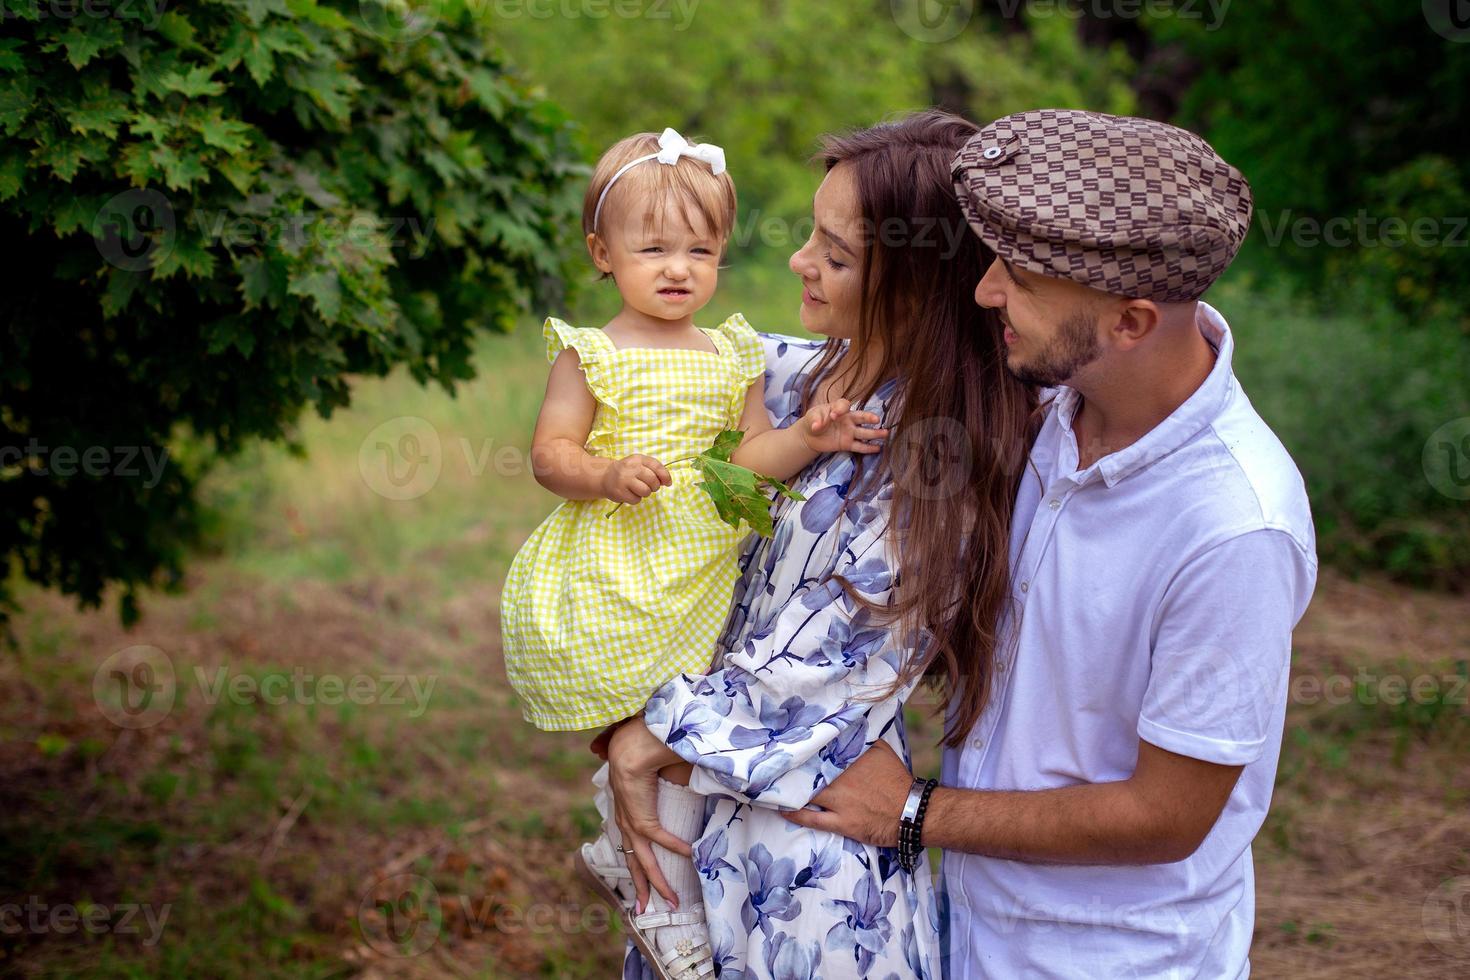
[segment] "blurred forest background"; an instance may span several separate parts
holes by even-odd
[[[936,104],[982,122],[1029,107],[1064,106],[1162,118],[1201,132],[1256,189],[1256,224],[1241,258],[1209,296],[1237,332],[1237,375],[1307,477],[1325,573],[1297,636],[1288,730],[1274,807],[1258,843],[1257,976],[1452,976],[1470,971],[1470,665],[1464,580],[1470,569],[1470,183],[1470,27],[1453,3],[1154,0],[857,0],[439,0],[430,3],[222,0],[185,7],[0,0],[0,225],[14,243],[0,341],[0,447],[31,447],[0,461],[10,647],[0,667],[0,914],[0,973],[28,976],[611,976],[623,937],[570,873],[570,849],[595,831],[585,739],[538,734],[521,720],[500,664],[497,595],[512,554],[553,503],[524,465],[545,375],[541,317],[601,324],[617,304],[582,256],[577,217],[588,166],[616,138],[665,126],[726,147],[741,216],[708,323],[739,310],[759,329],[798,333],[799,290],[785,265],[821,174],[810,160],[820,135]],[[939,727],[916,705],[913,742],[934,742]],[[78,465],[88,446],[113,453],[97,473]],[[128,446],[139,459],[129,474],[114,452]]]

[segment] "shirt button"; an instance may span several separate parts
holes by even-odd
[[[1029,592],[1029,582],[1023,581],[1020,585],[1020,590],[1024,593]]]
[[[983,739],[977,738],[971,739],[971,747],[977,750],[983,748],[984,743]]]
[[[999,661],[996,666],[997,671],[1001,673],[1005,672],[1007,668],[1007,664],[1003,661]]]
[[[1060,501],[1056,499],[1051,500],[1049,505],[1051,510],[1055,511],[1060,509],[1061,505]]]

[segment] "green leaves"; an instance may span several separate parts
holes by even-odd
[[[791,500],[805,500],[804,496],[776,480],[729,461],[743,439],[743,431],[725,430],[719,434],[711,448],[694,457],[693,464],[704,479],[697,485],[709,494],[721,519],[738,529],[742,520],[764,537],[772,536],[773,528],[769,507],[770,499],[762,488],[767,488]]]
[[[184,431],[222,458],[258,439],[280,439],[309,407],[324,416],[350,401],[349,377],[385,374],[402,364],[416,380],[450,387],[470,376],[474,331],[503,328],[528,308],[552,305],[565,236],[575,229],[580,161],[568,122],[503,66],[486,18],[446,8],[440,29],[407,46],[363,28],[356,4],[330,0],[226,0],[157,10],[147,4],[65,4],[69,16],[42,16],[35,4],[8,3],[0,56],[0,221],[18,237],[6,274],[13,315],[0,338],[0,443],[46,432],[72,446],[166,446],[169,466],[155,485],[124,479],[62,481],[44,473],[22,472],[0,502],[0,559],[95,606],[110,583],[120,583],[124,612],[133,589],[177,579],[195,520],[194,483],[204,469],[180,470],[170,439]],[[0,628],[8,593],[0,583]]]

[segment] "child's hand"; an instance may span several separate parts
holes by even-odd
[[[618,503],[635,504],[656,491],[659,487],[670,485],[672,481],[668,470],[655,458],[640,454],[633,455],[614,461],[604,475],[602,483],[603,496]]]
[[[863,427],[878,424],[882,419],[870,412],[852,411],[850,400],[839,399],[833,402],[814,406],[796,424],[807,447],[816,453],[842,452],[875,453],[881,450],[880,442],[889,434],[888,429]]]

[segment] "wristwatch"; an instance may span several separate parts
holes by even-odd
[[[938,780],[915,777],[900,817],[898,838],[899,864],[905,871],[913,872],[924,852],[922,841],[922,826],[931,794],[938,784]]]

